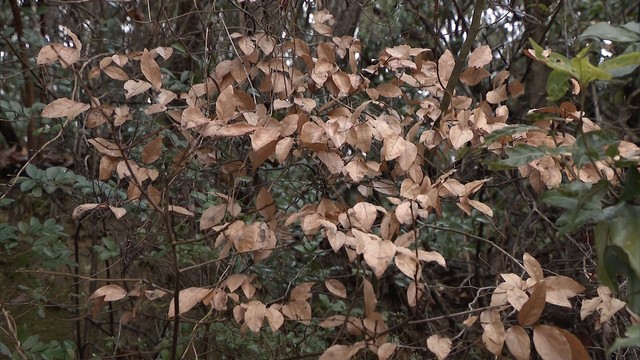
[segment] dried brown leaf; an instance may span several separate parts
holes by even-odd
[[[378,357],[379,360],[388,360],[392,356],[396,349],[397,345],[393,343],[386,343],[381,345],[378,349],[377,353]]]
[[[129,80],[125,82],[123,87],[126,92],[125,98],[128,99],[132,97],[142,93],[146,91],[152,87],[151,83],[141,80]]]
[[[333,360],[338,359],[343,360],[347,360],[354,356],[360,350],[365,347],[364,342],[359,342],[355,344],[347,346],[348,345],[334,345],[325,350],[323,354],[319,358],[319,360]]]
[[[180,291],[178,296],[179,304],[178,315],[182,314],[188,311],[205,298],[212,290],[210,289],[195,287],[190,287]],[[169,305],[168,314],[169,319],[173,318],[175,314],[174,298],[173,297]]]
[[[394,243],[388,240],[368,240],[364,245],[363,253],[365,261],[371,268],[377,278],[381,278],[387,268],[393,259],[396,249]]]
[[[514,357],[518,360],[526,360],[530,359],[531,348],[530,339],[527,333],[522,327],[515,325],[506,330],[506,335],[505,342],[509,350]]]
[[[164,137],[161,135],[159,135],[150,142],[143,148],[142,157],[142,161],[146,164],[150,164],[154,162],[159,159],[162,154],[162,145]]]
[[[330,293],[341,298],[346,298],[347,293],[346,291],[346,287],[339,280],[335,279],[328,279],[326,280],[325,281],[325,285]]]
[[[390,98],[402,96],[402,92],[400,88],[396,85],[391,83],[384,83],[382,84],[381,84],[376,87],[376,91],[382,96]]]
[[[205,230],[211,228],[221,222],[225,215],[227,208],[227,204],[219,204],[210,207],[205,210],[202,215],[200,221],[200,230]]]
[[[536,259],[526,252],[523,257],[523,264],[525,269],[529,276],[537,282],[542,280],[544,277],[542,268]]]
[[[266,310],[265,316],[273,333],[276,332],[284,323],[284,317],[275,303],[268,308]]]
[[[245,323],[252,332],[257,333],[259,332],[263,324],[266,311],[266,306],[259,301],[253,300],[246,304],[246,310],[244,314],[244,319]]]
[[[104,297],[103,301],[115,301],[119,300],[123,298],[127,295],[127,291],[121,287],[117,285],[113,284],[109,284],[101,287],[96,290],[88,299],[91,300],[99,298]]]
[[[373,288],[372,284],[366,279],[363,280],[364,303],[364,307],[365,315],[367,316],[375,312],[375,308],[377,304],[377,300]]]
[[[435,354],[438,360],[442,360],[446,358],[451,350],[452,341],[450,339],[436,334],[437,335],[432,335],[427,338],[427,346],[429,350]]]
[[[558,329],[565,338],[570,346],[571,352],[571,360],[591,360],[591,357],[585,347],[583,343],[573,334],[567,330],[558,328]]]
[[[90,109],[90,105],[72,100],[67,98],[59,98],[48,104],[44,107],[41,113],[42,117],[50,118],[54,118],[65,117],[69,120],[71,120],[80,114]]]
[[[543,360],[563,360],[572,359],[572,355],[571,348],[567,340],[557,327],[545,325],[538,325],[534,328],[533,337],[533,341],[537,352]]]
[[[533,291],[527,302],[523,304],[518,314],[518,321],[520,325],[524,326],[528,326],[532,325],[538,321],[544,309],[546,301],[546,288],[543,282],[539,282],[533,289]]]

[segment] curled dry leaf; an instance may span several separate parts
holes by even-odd
[[[374,223],[377,216],[377,210],[375,206],[367,202],[358,202],[353,208],[348,211],[351,221],[352,226],[366,232],[370,231]]]
[[[430,351],[434,353],[439,360],[445,359],[448,355],[451,349],[452,342],[450,339],[436,334],[431,336],[427,340],[427,346]]]
[[[191,217],[195,215],[194,213],[190,211],[183,207],[174,205],[169,205],[168,208],[169,211],[182,215],[188,216]]]
[[[101,208],[106,207],[105,205],[93,203],[89,203],[91,204],[84,204],[77,206],[74,210],[72,214],[72,219],[76,220],[77,219],[85,212],[99,207]]]
[[[493,217],[493,212],[491,208],[485,204],[481,202],[474,200],[468,200],[469,205],[486,215],[490,217]]]
[[[179,305],[178,314],[180,315],[188,311],[193,308],[196,304],[204,299],[212,290],[210,289],[195,287],[190,287],[180,291],[178,296],[179,302],[178,307]],[[174,317],[175,313],[174,299],[173,297],[169,305],[167,317],[170,319]]]
[[[124,298],[127,294],[126,290],[119,286],[114,284],[110,284],[101,287],[96,290],[90,297],[89,295],[89,300],[91,300],[99,298],[104,297],[103,301],[116,301]]]
[[[463,145],[472,140],[474,135],[470,128],[464,128],[459,125],[455,125],[450,129],[449,134],[449,139],[454,149],[460,149]]]

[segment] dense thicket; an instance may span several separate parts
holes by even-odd
[[[508,355],[518,359],[605,358],[607,350],[621,358],[638,358],[640,301],[639,194],[640,11],[637,2],[550,1],[496,2],[474,1],[218,1],[6,1],[0,6],[0,130],[6,142],[1,152],[0,248],[3,253],[0,354],[15,359],[100,358],[230,358],[489,358]]]

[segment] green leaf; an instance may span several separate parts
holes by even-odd
[[[618,274],[624,274],[628,279],[628,286],[629,302],[633,311],[640,311],[640,223],[638,219],[640,215],[640,206],[623,203],[614,206],[615,210],[614,216],[606,220],[600,221],[596,226],[595,232],[596,250],[598,260],[597,269],[599,280],[604,284],[613,289],[617,289],[617,284],[614,280]]]
[[[625,53],[604,61],[599,65],[599,68],[607,72],[613,76],[618,77],[630,74],[632,72],[640,65],[640,52],[632,52],[628,53]]]
[[[576,139],[574,146],[570,148],[575,165],[580,168],[586,164],[596,161],[604,159],[606,156],[607,149],[618,142],[616,134],[610,131],[600,130],[596,130],[585,133],[581,133]]]
[[[628,328],[626,332],[626,338],[620,338],[616,340],[612,346],[608,349],[608,353],[610,354],[615,351],[621,348],[624,348],[638,346],[640,343],[640,324],[636,324]]]
[[[640,198],[640,173],[636,167],[630,167],[627,172],[624,180],[622,190],[620,196],[620,201],[632,201]]]
[[[33,189],[37,184],[37,183],[35,180],[31,179],[27,179],[20,184],[20,190],[23,192],[27,192]]]
[[[533,126],[518,124],[508,125],[492,132],[484,137],[484,144],[489,145],[503,137],[523,133],[530,131],[542,131],[540,128]]]
[[[534,49],[537,60],[544,62],[548,66],[553,69],[561,71],[569,74],[579,80],[580,75],[577,69],[576,69],[568,58],[558,53],[552,52],[546,58],[543,54],[544,49],[539,45],[532,39],[529,39]]]
[[[640,220],[640,206],[625,204],[623,211],[620,211],[620,216],[610,221],[609,240],[610,244],[618,246],[623,249],[629,258],[629,264],[633,270],[636,277],[640,278]]]
[[[28,164],[25,169],[26,172],[28,176],[34,179],[40,178],[41,170],[36,167],[36,166],[32,164]]]
[[[549,101],[556,101],[562,98],[566,93],[569,89],[569,79],[572,77],[569,73],[555,69],[548,76],[546,88],[547,92],[547,97]]]
[[[526,164],[543,156],[547,153],[539,147],[536,147],[524,144],[519,144],[514,147],[506,149],[507,159],[502,159],[494,162],[491,166],[504,167],[517,167]]]
[[[625,27],[616,26],[602,22],[589,26],[578,38],[582,40],[588,38],[598,38],[618,42],[633,42],[640,41],[640,34],[632,31]]]
[[[608,183],[605,181],[601,181],[594,185],[580,182],[576,182],[565,185],[555,190],[544,193],[540,198],[547,204],[565,209],[565,210],[556,222],[560,229],[560,234],[571,232],[590,222],[600,220],[602,216],[602,200],[607,192]]]
[[[571,60],[572,65],[577,72],[577,76],[576,77],[583,87],[586,87],[590,83],[595,80],[609,80],[613,77],[611,74],[595,66],[590,62],[588,57],[577,57]]]

